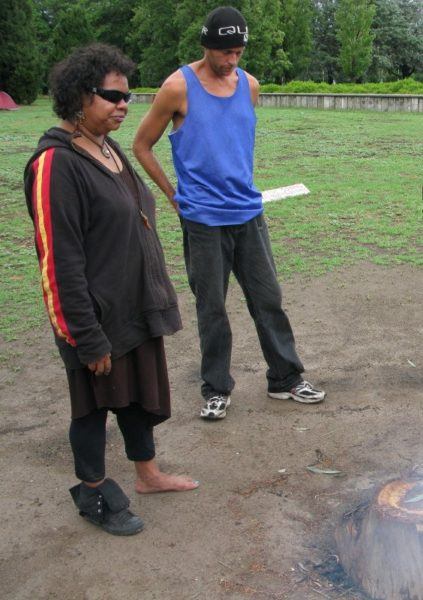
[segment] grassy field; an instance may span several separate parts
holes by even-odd
[[[295,276],[313,277],[364,259],[384,265],[406,263],[423,266],[423,203],[422,192],[423,120],[420,114],[329,111],[258,108],[256,163],[256,186],[262,190],[301,182],[311,190],[312,194],[265,205],[277,266],[282,281]],[[22,186],[23,169],[41,133],[57,122],[47,99],[41,99],[33,105],[14,112],[0,111],[0,152],[1,160],[0,183],[0,265],[1,287],[0,337],[7,342],[44,321],[38,273],[32,239],[32,225],[27,215]],[[172,278],[178,290],[186,287],[178,220],[162,196],[158,194],[159,230]],[[140,119],[148,107],[144,105],[131,105],[128,119],[115,137],[130,156],[133,135]],[[165,136],[157,145],[157,152],[166,170],[173,175],[169,144]]]

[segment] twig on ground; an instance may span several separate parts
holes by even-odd
[[[330,596],[329,596],[323,592],[320,591],[314,588],[312,588],[312,592],[313,591],[318,594],[324,597],[329,599],[330,600]]]
[[[218,559],[218,563],[225,567],[226,568],[231,569],[229,570],[233,570],[234,569],[230,566],[219,560]]]

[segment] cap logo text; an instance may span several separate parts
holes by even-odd
[[[221,36],[232,35],[236,34],[243,35],[245,42],[248,38],[248,27],[246,27],[244,31],[242,30],[241,30],[240,26],[228,26],[226,27],[222,27],[218,29],[218,35]]]

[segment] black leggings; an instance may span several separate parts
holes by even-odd
[[[106,425],[108,409],[103,408],[92,412],[85,416],[71,421],[69,437],[74,457],[76,477],[82,481],[94,482],[102,480],[105,476]],[[148,461],[155,457],[155,447],[153,435],[153,428],[150,424],[146,412],[138,404],[132,404],[127,407],[112,410],[116,415],[118,424],[124,439],[127,458],[132,461]]]

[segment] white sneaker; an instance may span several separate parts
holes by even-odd
[[[316,389],[308,381],[303,381],[289,391],[283,391],[279,392],[275,391],[268,391],[268,396],[277,399],[292,399],[298,402],[309,404],[318,403],[324,400],[326,394],[324,391]]]
[[[201,418],[213,420],[226,418],[226,410],[230,405],[231,401],[230,397],[222,394],[217,394],[212,396],[206,400],[204,406],[201,411],[200,416]]]

